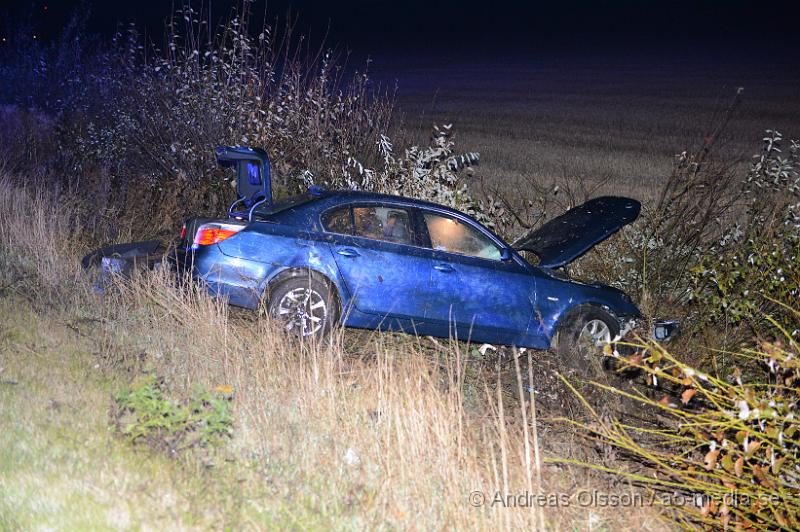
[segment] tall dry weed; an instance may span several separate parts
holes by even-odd
[[[35,302],[46,302],[51,305],[70,305],[78,285],[79,270],[78,260],[84,244],[77,217],[60,196],[44,190],[34,190],[16,187],[7,176],[0,176],[0,211],[2,215],[0,226],[0,294],[15,293]]]

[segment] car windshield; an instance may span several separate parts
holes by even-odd
[[[259,216],[265,217],[274,215],[310,202],[319,199],[319,196],[308,193],[291,196],[276,201],[270,206],[259,207],[254,211]]]

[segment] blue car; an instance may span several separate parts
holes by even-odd
[[[272,202],[269,158],[265,152],[252,148],[224,147],[217,150],[218,163],[235,171],[238,198],[224,218],[191,220],[184,226],[181,243],[172,258],[213,294],[226,299],[230,304],[256,310],[263,304],[273,318],[280,321],[286,330],[303,337],[321,336],[335,326],[398,331],[484,343],[541,349],[555,347],[566,353],[579,345],[599,346],[614,341],[641,313],[625,293],[609,286],[581,283],[564,277],[561,269],[637,218],[641,205],[631,198],[599,197],[567,212],[510,245],[470,216],[448,207],[414,199],[366,192],[326,190],[312,187],[307,193]],[[520,252],[531,252],[539,261],[528,262]]]

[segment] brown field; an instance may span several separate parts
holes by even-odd
[[[377,75],[388,87],[396,83],[399,109],[403,112],[406,128],[423,136],[432,123],[453,123],[460,149],[481,152],[481,164],[477,174],[491,182],[517,183],[532,178],[543,184],[581,178],[593,183],[605,183],[600,191],[627,194],[643,199],[649,196],[656,184],[670,173],[675,155],[699,147],[706,136],[716,129],[733,101],[738,87],[744,87],[741,97],[717,143],[719,159],[746,163],[759,149],[764,130],[776,129],[789,138],[800,136],[800,73],[787,65],[717,65],[618,63],[565,58],[563,62],[538,65],[522,62],[471,64],[459,60],[435,66],[399,64],[390,75],[380,70]]]

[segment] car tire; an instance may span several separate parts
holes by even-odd
[[[620,325],[615,317],[601,308],[587,306],[580,307],[566,316],[559,328],[554,342],[556,351],[560,358],[569,364],[571,368],[584,377],[595,378],[603,376],[606,371],[614,370],[615,360],[603,353],[603,346],[616,338],[620,332]]]
[[[280,323],[283,329],[288,333],[305,339],[324,337],[339,320],[339,305],[335,290],[328,282],[319,279],[312,274],[295,276],[281,282],[275,287],[270,289],[267,309],[270,317]]]

